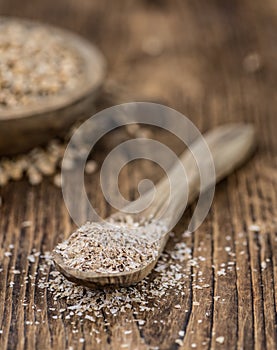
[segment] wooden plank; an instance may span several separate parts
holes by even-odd
[[[256,124],[259,147],[257,155],[244,167],[218,186],[213,206],[204,224],[191,236],[182,235],[192,212],[188,211],[176,228],[176,235],[165,248],[169,251],[178,243],[183,242],[192,250],[192,257],[183,261],[182,268],[187,274],[181,296],[173,292],[162,300],[152,299],[153,305],[159,305],[152,312],[138,311],[136,305],[124,315],[104,315],[93,325],[89,320],[83,321],[75,316],[70,320],[53,318],[56,314],[52,307],[64,308],[64,301],[55,304],[50,294],[36,285],[42,274],[39,267],[43,260],[36,257],[33,263],[27,260],[33,249],[44,253],[50,250],[75,228],[62,202],[61,192],[46,180],[40,187],[32,188],[25,182],[11,183],[0,191],[3,203],[0,209],[0,319],[0,349],[120,349],[124,343],[131,349],[195,349],[271,349],[276,348],[277,242],[277,224],[276,217],[277,197],[276,154],[277,150],[275,93],[277,67],[275,38],[277,9],[275,0],[267,0],[263,2],[244,0],[228,2],[213,0],[209,2],[192,1],[132,1],[102,2],[63,0],[58,2],[39,0],[30,5],[14,0],[0,3],[1,13],[39,19],[74,30],[90,39],[102,49],[108,60],[109,72],[102,96],[97,103],[98,110],[117,103],[133,100],[144,100],[164,103],[184,113],[203,131],[222,123],[244,121]],[[122,194],[131,199],[135,197],[138,180],[147,177],[157,180],[162,172],[156,167],[145,161],[126,168],[121,174],[120,183]],[[88,179],[88,196],[104,217],[113,211],[105,202],[99,187],[98,173]],[[181,153],[183,146],[168,134],[154,132],[154,137]],[[99,145],[95,158],[101,163],[114,141],[106,139],[106,144]],[[259,64],[249,65],[249,54],[253,54]],[[149,40],[156,43],[157,51],[149,51]],[[141,328],[135,321],[139,317],[147,320]],[[30,227],[22,227],[23,221],[31,221]],[[261,230],[254,233],[252,225],[258,225]],[[21,274],[12,273],[13,268],[23,270]],[[85,343],[80,343],[79,338],[85,338]],[[194,266],[188,265],[191,260],[195,262]]]

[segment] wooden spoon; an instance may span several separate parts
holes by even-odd
[[[219,127],[211,131],[204,135],[205,139],[213,158],[215,169],[216,181],[218,182],[243,163],[252,153],[256,144],[255,133],[252,125],[236,124],[232,124]],[[157,257],[149,262],[149,264],[143,267],[129,271],[117,273],[98,273],[90,271],[83,271],[72,268],[67,265],[60,254],[55,251],[52,253],[55,264],[58,270],[70,281],[92,288],[97,288],[107,286],[128,286],[137,283],[149,274],[154,267],[166,244],[170,234],[168,232],[159,239],[159,243]],[[191,152],[185,151],[179,158],[187,172],[187,179],[188,203],[183,202],[184,197],[179,188],[174,188],[174,200],[167,209],[167,223],[169,225],[176,222],[185,209],[186,205],[190,204],[199,194],[199,186],[200,180],[198,168]],[[165,179],[162,179],[156,186],[156,195],[155,200],[150,209],[146,209],[139,214],[138,218],[159,218],[159,214],[164,207],[168,193]],[[190,148],[199,146],[199,140],[196,140]],[[118,212],[114,217],[127,215]],[[141,197],[142,201],[148,195],[147,193]],[[180,178],[177,183],[181,183],[184,179]],[[171,171],[174,173],[174,166]],[[205,162],[205,158],[201,161]]]

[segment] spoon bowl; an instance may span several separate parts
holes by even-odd
[[[100,273],[88,271],[84,271],[78,270],[74,268],[68,267],[65,263],[61,255],[53,250],[52,257],[54,261],[56,268],[70,281],[77,284],[87,286],[85,287],[96,289],[98,288],[111,286],[116,287],[126,287],[137,283],[143,279],[152,271],[155,266],[162,251],[162,245],[160,249],[161,251],[157,256],[157,258],[152,260],[145,266],[141,268],[132,269],[131,271],[112,273]]]

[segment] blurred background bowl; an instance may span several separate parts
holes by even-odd
[[[94,108],[93,104],[104,80],[106,63],[104,57],[97,48],[88,41],[77,35],[69,31],[33,21],[28,21],[15,18],[7,18],[1,17],[1,21],[10,20],[16,21],[29,26],[38,26],[46,28],[48,31],[64,39],[63,41],[64,45],[76,50],[82,60],[84,73],[82,75],[84,80],[77,89],[62,94],[52,95],[44,98],[36,105],[17,107],[16,109],[10,108],[0,112],[0,155],[10,155],[27,151],[36,146],[45,144],[49,140],[54,137],[65,135],[73,123],[80,119],[85,119],[89,117],[93,114]]]

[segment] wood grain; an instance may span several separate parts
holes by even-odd
[[[250,122],[256,125],[259,149],[253,160],[218,186],[211,210],[205,222],[192,237],[182,238],[180,234],[186,229],[191,212],[187,213],[176,228],[176,241],[185,240],[194,257],[201,255],[204,259],[199,268],[191,267],[182,299],[176,300],[175,295],[162,302],[141,332],[134,323],[129,349],[149,349],[157,345],[162,349],[191,349],[193,344],[202,349],[273,349],[277,347],[276,325],[277,265],[277,219],[276,162],[277,158],[276,119],[277,51],[275,38],[277,14],[277,6],[274,0],[259,1],[237,0],[231,2],[214,0],[208,2],[172,0],[145,0],[140,2],[120,0],[115,2],[82,0],[38,1],[29,3],[11,0],[0,2],[1,14],[39,19],[76,31],[98,45],[108,59],[108,76],[105,87],[97,106],[99,110],[113,104],[135,100],[144,100],[164,103],[189,116],[202,132],[225,122]],[[3,203],[0,209],[0,255],[1,259],[0,286],[0,349],[79,349],[120,349],[127,326],[125,316],[109,319],[110,327],[98,322],[96,326],[102,340],[100,344],[90,334],[90,325],[77,323],[78,337],[73,333],[70,322],[52,319],[51,299],[32,283],[24,284],[24,277],[38,272],[39,260],[30,265],[27,257],[35,247],[39,251],[49,251],[74,228],[63,204],[61,193],[46,180],[38,187],[32,188],[24,181],[9,184],[0,191]],[[131,199],[136,197],[137,180],[148,176],[157,181],[163,173],[154,165],[145,161],[125,168],[120,177],[122,194]],[[98,186],[98,173],[88,180],[89,197],[104,217],[113,211],[106,205]],[[155,136],[180,154],[184,147],[165,133],[155,132]],[[93,156],[101,163],[109,149],[108,139],[105,144],[98,147]],[[158,52],[149,54],[147,43],[150,37],[160,45]],[[200,282],[200,270],[210,287],[201,290],[194,287]],[[25,325],[39,316],[33,308],[41,308],[40,325]],[[180,328],[185,331],[182,345],[175,344]],[[25,270],[24,275],[16,275],[10,272],[13,266]],[[11,257],[3,256],[11,244],[15,245]],[[226,275],[221,275],[222,266],[233,266]],[[254,232],[250,229],[253,224],[260,225],[260,232]],[[28,220],[33,223],[30,227],[22,228],[22,222]],[[81,334],[86,340],[86,345],[77,342]],[[157,317],[165,322],[157,325],[152,321]],[[219,344],[217,337],[224,337],[224,344]],[[176,303],[181,304],[181,309],[173,309]],[[176,243],[170,239],[168,249]],[[135,318],[131,310],[127,318]],[[21,305],[25,298],[27,306]]]

